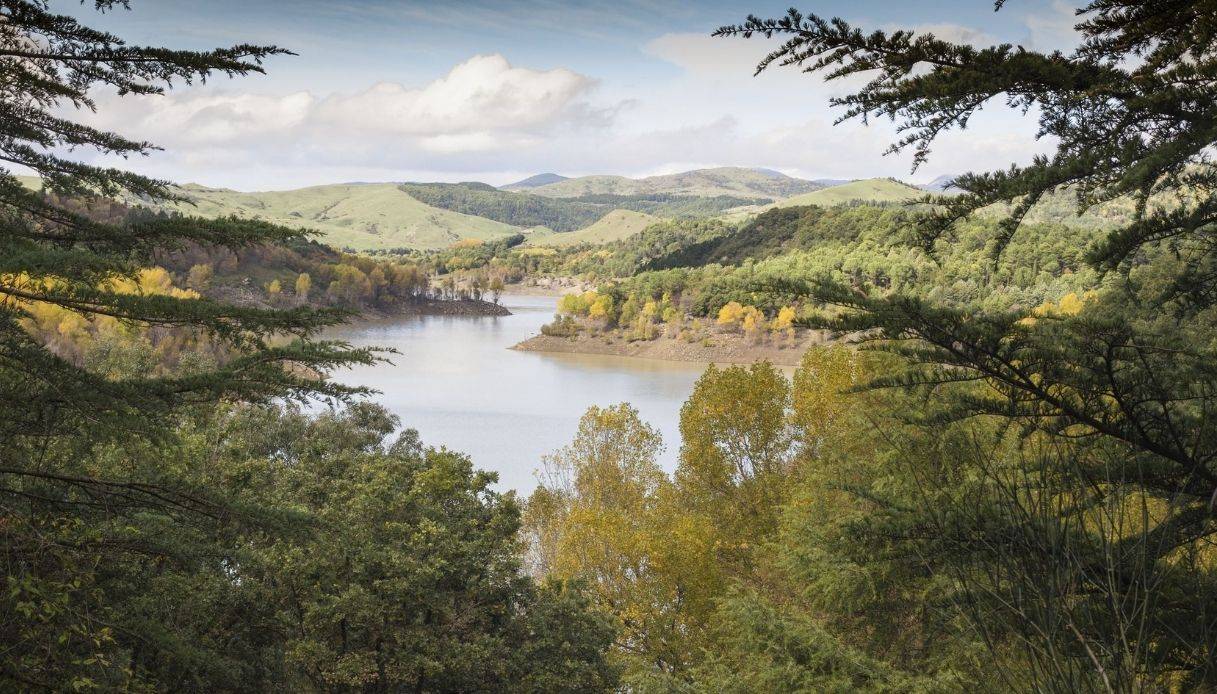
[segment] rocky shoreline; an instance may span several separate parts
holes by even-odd
[[[397,315],[439,315],[462,316],[508,316],[512,313],[504,306],[500,304],[482,300],[470,299],[453,299],[449,300],[431,299],[424,299],[402,304],[402,310],[393,312]]]
[[[707,340],[689,341],[672,337],[662,337],[652,340],[630,342],[613,335],[593,334],[582,332],[573,337],[537,335],[514,345],[512,349],[523,351],[561,353],[598,354],[675,361],[703,363],[751,363],[764,359],[776,365],[797,366],[808,348],[827,342],[830,336],[824,331],[802,330],[791,340],[782,340],[777,344],[770,342],[757,343],[742,334],[718,334]]]

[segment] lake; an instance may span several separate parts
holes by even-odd
[[[557,297],[504,295],[501,301],[514,315],[501,317],[422,316],[356,322],[328,331],[326,337],[345,340],[357,346],[382,346],[398,350],[391,363],[343,370],[334,375],[341,382],[372,387],[381,393],[372,397],[401,418],[403,427],[418,429],[426,445],[447,447],[470,455],[476,467],[499,473],[500,488],[529,493],[536,485],[535,475],[543,456],[567,444],[574,437],[579,419],[588,407],[628,402],[638,409],[643,420],[661,431],[666,447],[660,462],[668,472],[674,469],[679,446],[678,412],[706,365],[599,355],[553,354],[514,351],[509,347],[539,332],[541,326],[553,319]]]

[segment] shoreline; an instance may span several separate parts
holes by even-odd
[[[512,346],[512,350],[546,353],[593,354],[696,363],[748,364],[763,360],[782,366],[798,366],[807,348],[828,343],[827,332],[807,330],[796,335],[791,344],[781,337],[781,344],[755,343],[743,335],[728,333],[714,335],[708,344],[704,341],[688,341],[666,336],[647,341],[628,342],[621,338],[581,333],[574,337],[536,335]]]
[[[455,300],[427,299],[418,301],[406,302],[391,307],[383,308],[367,307],[354,311],[353,318],[357,320],[383,320],[402,317],[431,316],[499,317],[512,315],[511,311],[501,304],[480,300],[467,299]]]
[[[594,284],[573,278],[565,277],[558,278],[533,278],[531,283],[512,283],[505,285],[504,294],[511,294],[529,296],[560,297],[570,293],[580,293],[595,288]]]

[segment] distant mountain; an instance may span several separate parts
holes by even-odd
[[[954,187],[953,183],[955,178],[955,175],[942,175],[925,184],[919,186],[921,189],[933,192],[959,192],[959,189]]]
[[[814,179],[811,181],[825,187],[832,187],[847,184],[852,182],[857,179],[835,179],[824,178],[820,179]]]
[[[889,178],[875,178],[854,181],[841,185],[831,187],[792,197],[778,202],[774,207],[789,207],[809,205],[830,206],[854,202],[875,203],[887,203],[904,202],[924,196],[926,191],[914,186]]]
[[[555,173],[541,173],[507,185],[499,187],[504,190],[514,190],[531,189],[568,180],[569,178]]]
[[[790,177],[773,170],[736,167],[720,167],[637,179],[607,175],[577,177],[533,188],[529,192],[550,197],[579,197],[591,195],[640,195],[669,194],[707,197],[719,195],[749,197],[784,198],[817,190],[824,186],[814,182]]]

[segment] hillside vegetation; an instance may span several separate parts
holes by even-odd
[[[794,207],[811,205],[830,206],[854,202],[881,203],[893,203],[904,202],[924,196],[927,192],[916,187],[888,178],[874,178],[855,181],[790,197],[775,203],[775,207]]]
[[[491,240],[515,233],[519,230],[510,224],[434,207],[419,201],[393,183],[327,185],[284,191],[248,193],[190,185],[181,189],[191,200],[192,204],[179,203],[159,206],[175,211],[213,218],[232,216],[261,220],[293,228],[315,229],[323,235],[319,239],[332,246],[357,250],[422,249],[441,249],[463,239]]]
[[[654,216],[632,210],[616,209],[607,214],[590,226],[573,232],[551,235],[529,242],[533,245],[560,246],[568,246],[585,243],[600,244],[629,238],[661,220]]]
[[[717,196],[721,195],[751,197],[783,198],[820,189],[820,184],[790,177],[774,171],[736,167],[722,167],[635,179],[619,176],[587,176],[569,179],[531,189],[532,193],[553,197],[575,198],[588,195],[640,195],[662,193],[702,196]]]
[[[477,216],[520,227],[544,227],[558,233],[568,232],[587,227],[614,210],[629,210],[659,217],[683,218],[709,216],[737,207],[770,202],[768,198],[747,198],[723,195],[708,197],[662,193],[630,195],[596,194],[572,198],[553,198],[522,192],[507,192],[482,183],[408,183],[401,186],[404,191],[423,203],[446,210]]]

